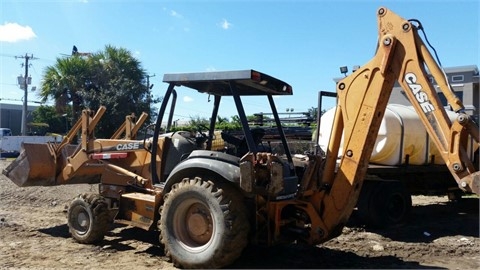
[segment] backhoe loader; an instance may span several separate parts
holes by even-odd
[[[106,110],[103,106],[96,111],[84,110],[81,117],[61,144],[24,144],[22,154],[2,172],[19,186],[99,183],[99,192],[95,194],[81,194],[71,202],[67,215],[68,227],[74,239],[81,243],[94,243],[101,241],[113,222],[134,226],[147,230],[158,230],[165,253],[176,266],[187,268],[220,268],[228,265],[238,258],[248,243],[270,246],[285,243],[300,242],[312,245],[320,244],[339,235],[356,205],[377,133],[395,81],[402,86],[440,152],[439,158],[443,159],[461,189],[479,194],[479,173],[465,153],[467,137],[472,136],[478,149],[479,137],[478,127],[463,110],[462,102],[455,96],[442,70],[430,53],[418,33],[421,28],[415,21],[405,20],[383,6],[377,10],[378,26],[378,47],[375,55],[369,62],[336,84],[338,100],[331,138],[326,152],[315,151],[299,158],[290,153],[274,101],[274,96],[292,95],[292,86],[264,73],[253,70],[165,74],[163,80],[168,86],[153,129],[153,136],[143,139],[135,139],[143,121],[127,117],[125,124],[109,139],[96,138],[94,132],[96,125]],[[185,88],[212,96],[213,106],[210,125],[197,127],[202,131],[198,135],[185,131],[170,132],[177,91]],[[279,153],[254,136],[249,127],[242,100],[246,96],[262,96],[267,98],[284,150]],[[227,98],[233,99],[244,133],[242,140],[233,140],[226,134],[221,135],[233,149],[211,149],[220,101]],[[451,122],[426,74],[427,67],[451,106],[458,114],[456,121]],[[77,145],[72,144],[72,138],[81,131],[81,142]],[[161,128],[170,103],[170,112],[166,129]],[[344,138],[342,154],[338,150],[343,133]],[[235,151],[246,145],[248,152]]]

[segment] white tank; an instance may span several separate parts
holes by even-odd
[[[408,154],[409,158],[408,163],[412,165],[422,165],[431,163],[431,158],[433,155],[435,164],[445,164],[437,148],[429,137],[423,124],[412,106],[407,106],[396,104],[388,104],[385,112],[384,117],[381,123],[376,142],[370,160],[371,163],[383,165],[399,165],[407,163],[405,158]],[[327,148],[335,113],[335,107],[322,114],[319,138],[319,145],[325,152]],[[447,110],[448,117],[453,121],[456,119],[456,113]],[[470,158],[473,152],[471,148],[472,144],[470,140],[468,151]],[[343,152],[341,148],[339,153]]]

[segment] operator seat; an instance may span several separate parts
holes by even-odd
[[[228,143],[234,145],[236,149],[236,155],[240,157],[244,155],[249,151],[247,142],[245,136],[241,139],[234,136],[228,133],[222,131],[221,135],[223,140]],[[268,146],[267,147],[262,144],[262,140],[265,135],[265,130],[262,128],[255,128],[250,130],[251,133],[258,152],[266,152],[270,151]]]

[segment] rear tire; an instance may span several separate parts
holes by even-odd
[[[247,217],[247,212],[243,200],[243,196],[233,187],[226,183],[204,181],[199,177],[192,179],[185,178],[180,182],[172,186],[172,190],[165,196],[163,205],[160,209],[160,218],[158,226],[160,230],[160,241],[165,247],[165,254],[170,257],[175,266],[187,268],[220,268],[230,264],[240,256],[248,241],[249,223]]]
[[[67,214],[69,231],[75,240],[81,243],[88,244],[100,242],[109,230],[112,223],[107,204],[103,197],[98,194],[81,194],[71,202]]]
[[[406,222],[410,213],[412,205],[411,195],[405,187],[400,181],[366,181],[363,186],[357,206],[360,219],[368,226],[378,228],[384,228],[395,225],[400,225]]]

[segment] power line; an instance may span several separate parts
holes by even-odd
[[[16,56],[14,55],[0,54],[1,57],[5,57],[16,58]]]
[[[36,57],[33,59],[38,60],[44,62],[55,62],[56,60],[57,59],[53,59],[41,58]],[[15,55],[4,54],[0,53],[0,57],[14,58],[16,59],[20,57]],[[23,55],[22,57],[24,57]]]
[[[22,101],[24,100],[18,99],[4,98],[0,98],[0,101],[4,100],[13,101],[20,101],[24,102]],[[32,103],[42,104],[45,102],[39,101],[29,101],[27,102]]]

